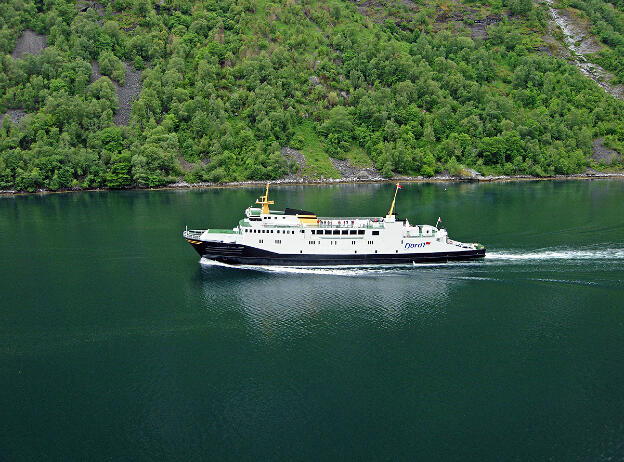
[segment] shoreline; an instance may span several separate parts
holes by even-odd
[[[568,175],[558,175],[543,177],[525,175],[503,176],[484,176],[478,175],[470,177],[465,177],[445,175],[439,175],[431,177],[415,177],[399,176],[391,178],[376,177],[370,178],[335,178],[324,179],[292,178],[273,180],[268,180],[273,186],[295,186],[318,185],[351,184],[376,184],[402,182],[407,183],[486,183],[532,181],[559,181],[605,179],[624,179],[624,172],[612,173],[605,173],[598,172]],[[100,188],[71,188],[55,190],[41,189],[34,191],[0,190],[0,196],[44,194],[75,192],[102,191],[143,191],[208,189],[262,186],[266,185],[267,180],[250,180],[237,182],[219,183],[206,182],[196,183],[187,183],[182,181],[158,187],[134,187],[122,189]]]

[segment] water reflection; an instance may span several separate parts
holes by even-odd
[[[206,309],[217,313],[234,309],[242,313],[250,328],[261,336],[272,337],[277,329],[281,330],[280,336],[304,336],[318,329],[339,329],[358,324],[373,328],[390,329],[413,323],[429,323],[444,316],[452,288],[466,283],[468,274],[475,265],[464,264],[444,267],[440,265],[369,268],[263,268],[256,270],[217,266],[204,262],[198,270],[197,276],[203,292],[203,303]]]

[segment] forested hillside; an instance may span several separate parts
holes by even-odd
[[[189,182],[275,179],[294,174],[310,178],[339,176],[335,159],[357,167],[373,166],[388,178],[396,174],[431,176],[446,169],[456,175],[468,166],[484,174],[529,174],[538,176],[584,172],[588,168],[622,168],[624,164],[624,103],[606,92],[553,50],[553,34],[546,6],[526,0],[319,1],[315,0],[105,0],[89,3],[66,0],[5,0],[0,5],[0,114],[6,113],[0,131],[0,189],[22,190],[108,187],[113,188],[159,186],[183,179]],[[572,0],[562,7],[574,6],[604,47],[591,58],[624,81],[623,4],[591,0]],[[594,156],[596,147],[613,153],[608,163]]]

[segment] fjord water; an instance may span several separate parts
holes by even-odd
[[[440,215],[452,239],[485,243],[489,254],[483,261],[394,268],[286,269],[235,269],[201,263],[180,233],[185,227],[234,227],[244,210],[261,192],[261,188],[166,191],[95,192],[0,197],[0,460],[23,460],[622,460],[624,449],[624,182],[602,180],[497,184],[404,184],[396,202],[399,214],[417,223],[434,223]],[[327,215],[383,215],[388,209],[394,185],[277,186],[270,191],[277,208],[296,207]]]

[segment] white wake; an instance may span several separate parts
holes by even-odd
[[[582,248],[578,249],[570,248],[546,248],[529,251],[513,250],[495,250],[486,252],[485,260],[580,260],[619,260],[624,259],[624,248]]]

